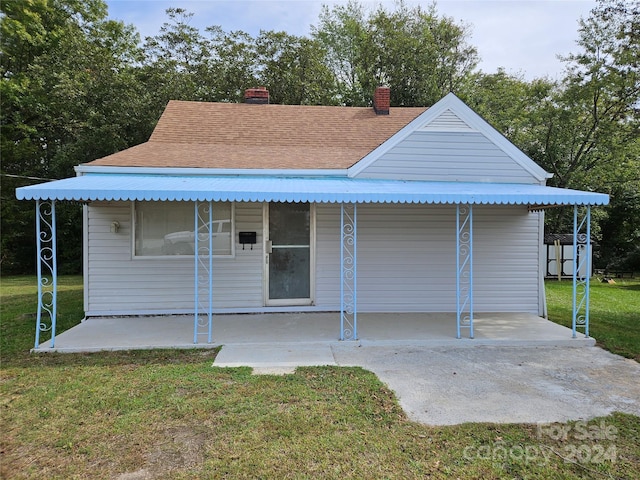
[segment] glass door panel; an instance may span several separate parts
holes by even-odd
[[[268,303],[275,304],[299,304],[303,301],[309,302],[311,297],[311,212],[310,205],[306,203],[269,203],[269,236],[267,249],[268,261]]]

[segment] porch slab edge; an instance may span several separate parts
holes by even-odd
[[[593,337],[587,338],[572,338],[564,340],[519,340],[507,339],[503,340],[487,339],[471,339],[467,338],[446,340],[370,340],[364,339],[352,341],[304,342],[245,342],[198,344],[154,345],[123,346],[85,347],[44,347],[29,350],[33,354],[60,353],[93,353],[115,351],[127,351],[173,349],[187,350],[192,349],[213,349],[226,346],[245,347],[255,348],[265,346],[272,348],[283,348],[293,346],[302,347],[333,346],[351,346],[355,347],[366,346],[378,346],[382,347],[397,346],[423,348],[469,348],[481,346],[536,348],[534,347],[564,347],[575,348],[594,347],[597,343]],[[296,366],[310,366],[303,363],[295,362],[279,364],[272,363],[273,366],[289,367]],[[232,366],[248,366],[245,364]]]
[[[41,347],[37,349],[34,348],[30,349],[30,353],[34,354],[47,353],[92,353],[118,351],[158,350],[172,350],[177,349],[181,350],[196,349],[213,349],[223,346],[220,344],[215,344],[197,344],[161,345],[150,345],[128,346],[114,346],[92,347]]]

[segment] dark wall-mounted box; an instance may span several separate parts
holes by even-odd
[[[243,245],[250,244],[252,245],[257,243],[257,233],[255,232],[239,232],[239,243]]]

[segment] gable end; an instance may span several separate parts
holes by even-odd
[[[545,184],[550,175],[453,94],[450,93],[392,137],[348,170],[348,176],[355,178],[368,178],[402,180]]]

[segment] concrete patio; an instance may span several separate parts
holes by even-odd
[[[36,351],[41,352],[93,352],[97,351],[166,348],[211,348],[224,345],[223,352],[237,348],[245,352],[260,353],[259,345],[268,346],[278,345],[291,347],[304,345],[308,361],[302,364],[317,364],[328,356],[322,355],[316,361],[312,361],[312,345],[328,347],[333,344],[352,345],[411,345],[427,347],[518,346],[594,346],[595,340],[579,333],[578,338],[572,338],[571,330],[531,314],[515,313],[479,313],[474,322],[475,339],[468,338],[468,329],[462,329],[463,338],[456,339],[455,315],[451,313],[361,313],[358,317],[358,342],[339,342],[340,315],[335,312],[323,313],[293,313],[214,315],[212,343],[206,343],[207,335],[202,335],[196,345],[193,341],[193,316],[125,317],[91,318],[56,336],[55,347],[51,348],[50,341],[43,342]],[[298,358],[295,365],[301,364]]]

